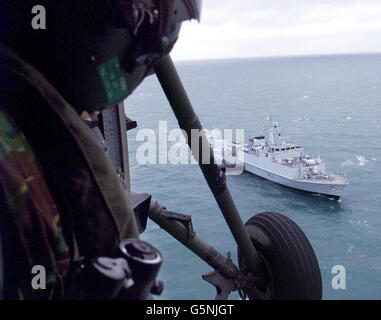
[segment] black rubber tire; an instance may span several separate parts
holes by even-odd
[[[254,216],[248,220],[245,226],[253,243],[263,260],[261,266],[262,272],[253,276],[260,276],[264,283],[262,286],[256,286],[245,291],[249,299],[298,300],[320,300],[322,297],[322,282],[320,270],[316,256],[312,247],[309,241],[303,232],[292,220],[281,214],[273,212],[265,212]],[[238,260],[240,269],[248,271],[245,262],[238,249]]]

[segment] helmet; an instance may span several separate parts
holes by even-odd
[[[71,105],[79,111],[85,110],[89,111],[102,109],[116,104],[126,98],[152,70],[153,65],[164,55],[169,53],[177,39],[182,21],[200,18],[201,0],[67,0],[63,1],[41,0],[36,3],[45,9],[46,17],[46,29],[35,29],[31,27],[32,16],[31,11],[31,1],[20,1],[10,2],[0,0],[0,8],[2,10],[0,40],[42,73]],[[1,8],[5,4],[5,8]]]

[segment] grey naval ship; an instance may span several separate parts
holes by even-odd
[[[325,164],[320,155],[316,158],[312,158],[304,152],[304,148],[293,142],[286,141],[279,138],[280,134],[277,122],[273,122],[271,117],[267,117],[269,125],[268,134],[267,138],[263,135],[254,137],[250,137],[248,143],[239,145],[233,142],[231,146],[231,154],[234,157],[229,159],[238,159],[244,166],[244,170],[263,178],[288,187],[312,193],[324,195],[334,199],[339,199],[348,183],[346,179],[340,176],[326,171]],[[224,160],[229,164],[233,162]]]

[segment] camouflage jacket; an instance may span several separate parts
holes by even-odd
[[[4,274],[9,276],[5,278],[4,285],[5,291],[13,298],[51,298],[54,294],[58,294],[63,288],[63,278],[69,267],[69,249],[63,237],[57,208],[45,182],[41,168],[25,138],[4,110],[0,110],[0,188],[2,207],[1,218],[4,252],[4,256],[10,257],[5,265]],[[34,266],[44,266],[46,283],[41,283],[40,290],[34,290],[32,283],[32,270]],[[6,244],[11,241],[11,246]]]
[[[116,255],[119,241],[124,238],[139,236],[129,198],[108,158],[97,142],[90,128],[84,123],[76,112],[60,95],[39,72],[0,44],[0,201],[1,243],[4,255],[4,287],[12,285],[17,298],[41,298],[64,297],[66,279],[62,279],[73,261],[82,257],[87,258]],[[47,289],[41,292],[31,289],[32,274],[31,269],[36,265],[41,265],[46,269]]]

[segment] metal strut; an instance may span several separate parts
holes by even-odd
[[[163,89],[181,128],[188,134],[188,144],[196,160],[200,159],[199,165],[210,188],[239,248],[251,270],[255,270],[261,260],[250,239],[226,184],[226,178],[224,172],[215,164],[213,152],[205,135],[202,130],[202,126],[196,114],[195,113],[170,56],[166,55],[154,66],[154,70]],[[193,129],[197,129],[202,137],[201,143],[196,151],[192,149],[191,133]],[[209,161],[204,162],[203,154],[207,154],[209,150]]]
[[[238,268],[232,261],[229,254],[225,257],[218,252],[210,245],[199,237],[193,229],[190,215],[186,215],[168,211],[155,200],[151,200],[150,207],[148,211],[148,217],[169,233],[176,239],[216,270],[204,275],[203,279],[212,284],[216,287],[217,291],[216,299],[220,300],[222,299],[226,300],[230,292],[241,289],[244,286],[250,286],[250,280],[245,273],[241,272]]]

